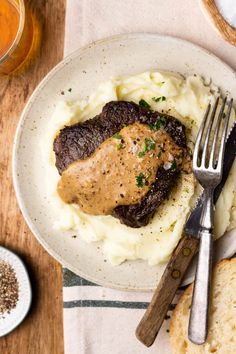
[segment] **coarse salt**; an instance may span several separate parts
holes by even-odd
[[[171,168],[172,164],[169,162],[165,162],[163,166],[165,170],[169,170]]]

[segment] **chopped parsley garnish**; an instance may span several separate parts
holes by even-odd
[[[223,111],[222,119],[225,119],[226,117],[226,113],[224,112]]]
[[[157,155],[157,156],[159,160],[162,154],[162,152],[161,149]]]
[[[136,181],[136,186],[139,187],[144,187],[145,183],[146,183],[146,179],[143,173],[142,172],[137,176],[135,177]]]
[[[138,157],[141,158],[145,155],[145,152],[144,151],[140,151],[138,154]]]
[[[146,108],[150,108],[150,105],[143,99],[142,98],[139,102],[139,105],[145,107]]]
[[[177,169],[177,165],[176,160],[173,160],[171,164],[171,168],[170,166],[171,171],[176,171]]]
[[[142,151],[140,151],[144,153],[147,152],[147,147],[146,138],[144,142],[142,145]]]
[[[166,124],[166,118],[162,117],[158,117],[160,118],[153,124],[150,124],[149,126],[151,130],[156,130],[156,131],[160,129],[161,127],[162,126]]]
[[[117,133],[113,135],[113,138],[116,139],[121,140],[123,138],[122,135],[121,135],[118,133]]]
[[[151,150],[155,150],[156,143],[152,139],[146,138],[145,139],[145,140],[142,146],[142,150],[138,153],[138,157],[143,157],[146,152]]]
[[[72,90],[72,88],[70,88],[69,87],[68,92],[71,92]]]
[[[146,138],[145,137],[146,150],[148,150],[146,151],[155,150],[155,148],[156,144],[154,140]]]
[[[118,151],[119,150],[120,150],[124,148],[125,146],[123,145],[124,141],[122,136],[119,132],[115,134],[114,133],[113,138],[121,141],[120,143],[116,145]]]
[[[166,97],[165,96],[162,96],[158,97],[153,97],[152,100],[156,102],[159,102],[166,101]]]
[[[117,146],[117,150],[120,150],[124,148],[125,146],[121,143],[120,142]]]

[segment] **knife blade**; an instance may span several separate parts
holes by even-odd
[[[225,184],[228,176],[236,155],[236,121],[234,124],[229,134],[226,142],[224,158],[223,165],[223,169],[222,178],[220,183],[215,189],[213,199],[215,205]],[[197,236],[199,228],[199,222],[202,210],[203,204],[203,194],[201,194],[197,202],[186,223],[184,228],[184,232],[189,235]]]

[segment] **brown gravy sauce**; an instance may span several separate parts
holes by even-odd
[[[78,160],[73,163],[63,172],[57,188],[60,197],[67,203],[77,203],[84,212],[95,215],[108,215],[116,206],[134,204],[140,201],[150,189],[150,185],[155,181],[157,169],[162,165],[167,169],[180,169],[184,164],[187,173],[189,170],[189,161],[185,159],[186,153],[185,149],[179,147],[164,129],[160,129],[156,131],[150,129],[149,125],[135,123],[124,128],[112,137],[103,142],[91,156],[84,160]]]

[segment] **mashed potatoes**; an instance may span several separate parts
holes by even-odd
[[[49,122],[48,133],[44,141],[43,153],[48,173],[47,179],[48,183],[47,190],[57,211],[58,216],[54,226],[61,230],[75,230],[86,242],[103,241],[104,253],[106,257],[114,266],[126,260],[142,259],[153,265],[166,261],[179,241],[186,219],[199,191],[192,174],[182,174],[169,199],[164,202],[158,209],[153,219],[147,226],[135,229],[121,224],[119,220],[111,216],[94,216],[83,213],[77,205],[68,205],[62,202],[56,192],[57,183],[60,177],[55,166],[55,158],[52,149],[52,143],[58,131],[66,125],[70,125],[93,117],[101,111],[105,103],[114,100],[122,100],[138,102],[143,98],[150,104],[152,109],[165,112],[178,118],[187,128],[187,136],[189,143],[194,142],[203,116],[209,101],[214,99],[217,89],[204,83],[200,76],[190,76],[185,79],[179,75],[171,73],[147,72],[138,75],[127,77],[115,77],[104,83],[91,95],[87,101],[82,100],[74,102],[62,102],[58,105],[54,114]],[[221,236],[226,230],[235,226],[236,215],[235,208],[236,164],[234,166],[216,206],[215,237]],[[164,97],[165,99],[155,102],[152,97]]]

